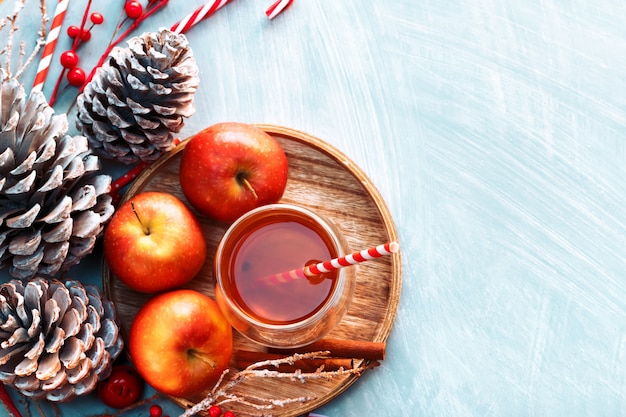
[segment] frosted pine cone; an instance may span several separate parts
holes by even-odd
[[[93,390],[99,380],[106,378],[109,374],[113,363],[123,348],[123,343],[115,317],[113,302],[102,298],[97,286],[84,286],[76,281],[69,281],[64,284],[55,280],[48,281],[41,278],[34,278],[26,283],[16,280],[0,285],[0,381],[15,388],[28,397],[43,398],[52,401],[65,401]]]
[[[115,48],[77,99],[77,127],[89,140],[89,144],[97,155],[114,159],[129,164],[140,160],[150,162],[173,147],[174,134],[180,132],[184,124],[183,119],[194,114],[193,98],[199,84],[197,64],[185,36],[163,29],[157,33],[147,33],[129,40],[127,48]]]
[[[31,278],[36,275],[51,276],[67,269],[80,261],[82,257],[92,251],[97,237],[114,211],[110,195],[111,176],[99,174],[99,159],[89,151],[87,139],[81,136],[67,136],[68,122],[65,114],[56,115],[41,92],[33,93],[26,101],[23,87],[17,80],[10,78],[0,68],[0,268],[8,267],[12,276],[22,279]]]

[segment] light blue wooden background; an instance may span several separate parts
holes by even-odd
[[[317,411],[332,417],[357,416],[617,416],[626,414],[626,226],[624,209],[626,205],[626,3],[622,1],[546,0],[421,0],[296,0],[285,13],[270,23],[263,14],[271,0],[235,0],[187,35],[201,66],[201,86],[196,98],[197,113],[188,120],[184,133],[190,134],[216,122],[229,120],[280,124],[312,133],[342,150],[365,170],[382,193],[395,219],[403,251],[403,285],[401,302],[383,366],[367,373],[343,395]],[[141,26],[145,30],[168,27],[203,3],[199,1],[170,0],[168,7]],[[99,283],[99,253],[95,253],[73,272],[79,277]],[[109,23],[116,22],[122,1],[94,1],[94,10],[103,12]],[[88,397],[65,408],[64,415],[95,414]],[[96,61],[101,51],[93,40],[80,54],[85,63]],[[85,0],[72,0],[69,23],[77,24]],[[0,3],[1,17],[12,9],[12,0]],[[37,21],[21,25],[36,32]],[[22,78],[27,85],[32,81],[32,70]],[[51,91],[53,77],[44,90]]]

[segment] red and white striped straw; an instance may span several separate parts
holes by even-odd
[[[281,13],[291,4],[293,0],[278,0],[270,6],[266,11],[265,13],[266,15],[270,20],[274,18]]]
[[[180,21],[175,24],[170,29],[177,34],[184,34],[192,27],[201,21],[209,17],[220,8],[233,0],[214,0],[200,7]]]
[[[56,7],[50,29],[48,33],[40,61],[37,70],[33,86],[31,92],[40,91],[42,90],[49,70],[53,54],[57,43],[68,6],[70,0],[59,0]]]
[[[283,283],[299,279],[315,277],[342,268],[368,261],[398,252],[400,247],[398,242],[390,242],[352,253],[348,255],[323,262],[284,272],[261,278],[268,284],[276,284]]]

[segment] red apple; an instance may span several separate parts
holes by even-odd
[[[190,209],[178,198],[172,194],[161,192],[145,192],[132,197],[117,209],[105,231],[103,241],[104,256],[112,273],[130,288],[137,291],[149,293],[165,291],[182,285],[191,280],[202,268],[207,254],[206,243],[200,223]]]
[[[232,328],[224,317],[213,299],[195,290],[179,289],[158,295],[150,300],[139,310],[132,323],[129,335],[129,349],[132,362],[142,377],[156,390],[167,395],[186,398],[197,396],[205,390],[212,388],[228,366],[232,352]]]
[[[213,125],[194,135],[189,139],[184,148],[179,171],[181,188],[188,201],[200,212],[220,221],[231,222],[246,212],[262,205],[278,202],[282,196],[286,186],[288,171],[288,163],[287,158],[280,144],[270,135],[258,128],[244,123],[228,122]]]

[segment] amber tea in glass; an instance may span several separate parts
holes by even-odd
[[[322,217],[302,207],[288,204],[273,204],[256,209],[243,216],[231,225],[219,244],[215,259],[216,299],[225,315],[238,331],[252,340],[261,344],[274,347],[295,347],[313,342],[331,330],[347,310],[354,288],[354,268],[344,268],[319,276],[309,278],[277,274],[301,268],[307,264],[320,262],[348,254],[348,247],[338,228]]]

